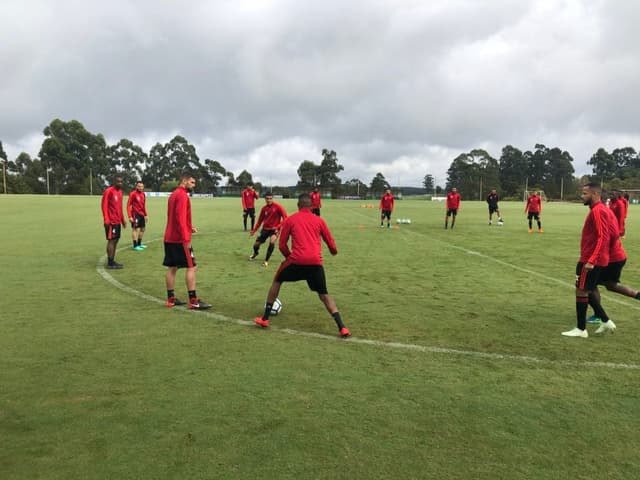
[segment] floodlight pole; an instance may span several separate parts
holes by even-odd
[[[7,159],[4,159],[3,164],[3,186],[4,194],[7,194],[6,175],[6,167]]]

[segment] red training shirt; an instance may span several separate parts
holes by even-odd
[[[322,248],[321,239],[323,240],[333,255],[337,255],[337,246],[324,219],[313,214],[309,208],[304,208],[287,218],[283,223],[281,233],[279,240],[279,249],[288,262],[298,265],[322,265]],[[291,237],[291,250],[289,249],[288,244],[289,237]]]
[[[619,199],[611,199],[609,204],[609,208],[614,214],[617,220],[619,230],[622,232],[624,230],[625,218],[626,214],[625,213],[625,207],[624,202]]]
[[[380,202],[379,209],[389,211],[393,211],[394,209],[394,196],[391,194],[387,194],[385,193],[381,198]]]
[[[129,218],[134,218],[136,214],[147,218],[146,203],[146,196],[144,192],[141,192],[136,189],[134,189],[129,195],[127,203],[127,213]]]
[[[241,195],[242,199],[242,205],[243,209],[251,208],[255,208],[255,202],[259,197],[258,192],[253,189],[247,188],[243,190]]]
[[[321,196],[320,192],[317,192],[313,191],[308,195],[310,195],[311,203],[311,208],[313,209],[317,209],[321,208]]]
[[[193,231],[190,199],[187,191],[184,187],[180,186],[170,195],[168,202],[167,221],[164,237],[164,242],[169,243],[179,243],[186,244],[190,243]]]
[[[460,194],[458,192],[454,193],[450,191],[447,195],[446,200],[446,207],[448,210],[453,209],[459,209],[461,198]]]
[[[585,263],[590,263],[596,266],[607,266],[609,262],[610,232],[607,226],[608,219],[606,211],[607,207],[602,202],[599,202],[595,205],[590,207],[590,211],[586,218],[582,231],[581,245],[580,262]]]
[[[264,223],[263,228],[265,230],[276,230],[280,227],[282,223],[287,217],[286,211],[280,204],[273,202],[272,204],[263,206],[261,210],[256,224],[251,232],[254,233],[258,230],[261,224]]]
[[[542,208],[541,196],[535,195],[530,195],[527,199],[527,203],[525,208],[525,212],[534,213],[540,213]]]
[[[118,224],[125,225],[125,220],[122,203],[123,201],[123,193],[122,189],[119,189],[112,185],[105,190],[102,197],[101,205],[103,216],[103,223],[114,225]]]
[[[609,244],[609,263],[620,262],[627,259],[626,253],[622,246],[620,239],[620,231],[618,226],[618,222],[613,212],[608,207],[603,210],[610,239]]]

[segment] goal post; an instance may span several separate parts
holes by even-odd
[[[523,199],[526,203],[528,197],[534,193],[538,193],[541,198],[543,202],[547,202],[547,197],[543,189],[533,189],[531,190],[524,190]]]

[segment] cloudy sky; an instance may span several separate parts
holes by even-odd
[[[599,146],[608,149],[629,146],[640,149],[640,2],[632,0],[235,0],[231,1],[203,0],[3,0],[0,6],[0,138],[11,160],[23,150],[36,157],[42,142],[42,131],[54,118],[80,120],[89,131],[103,134],[110,144],[127,137],[147,150],[157,142],[165,143],[178,133],[196,146],[200,159],[213,158],[237,175],[244,169],[265,184],[295,184],[297,167],[304,159],[320,163],[322,148],[334,149],[342,166],[341,179],[358,178],[367,183],[380,171],[392,185],[419,186],[428,172],[443,186],[447,168],[458,154],[482,147],[498,159],[505,144],[529,151],[537,142],[571,152],[576,173],[589,173],[586,162]]]

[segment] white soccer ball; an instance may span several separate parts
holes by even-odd
[[[276,299],[273,303],[271,310],[271,314],[274,315],[278,315],[282,309],[282,303],[279,298],[276,298]]]
[[[411,224],[411,219],[406,219],[406,222],[404,223]]]
[[[498,227],[499,226],[503,226],[504,223],[502,221],[498,221],[500,222],[497,222]]]

